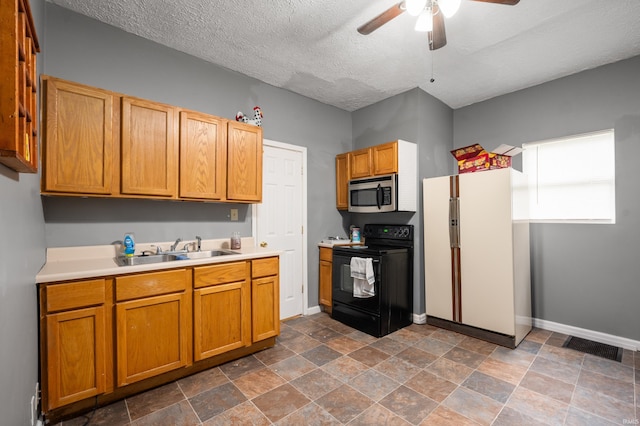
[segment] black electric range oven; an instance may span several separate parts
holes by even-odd
[[[382,337],[412,323],[413,298],[413,225],[387,225],[369,224],[364,226],[363,234],[366,246],[334,246],[333,251],[332,294],[332,318],[375,337]],[[371,259],[375,281],[373,285],[373,296],[363,297],[354,295],[354,279],[351,275],[351,261],[353,257]]]

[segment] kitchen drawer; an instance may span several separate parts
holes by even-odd
[[[277,275],[279,272],[279,257],[271,257],[269,258],[257,259],[252,261],[252,278],[267,277],[265,276]]]
[[[104,304],[105,300],[105,279],[98,279],[71,283],[48,285],[46,289],[46,308],[48,312],[62,311]]]
[[[212,265],[213,266],[200,267],[194,268],[194,287],[198,288],[221,284],[244,281],[249,277],[249,262],[245,261],[240,262],[235,262]]]
[[[332,262],[332,248],[320,247],[320,252],[319,256],[321,261],[325,261]]]
[[[189,273],[187,269],[174,270],[135,275],[119,277],[116,277],[116,301],[121,301],[184,291],[186,290],[189,283]]]

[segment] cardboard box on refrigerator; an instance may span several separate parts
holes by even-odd
[[[466,173],[511,167],[511,158],[516,155],[522,152],[521,148],[515,147],[508,145],[501,145],[492,152],[487,152],[480,144],[476,144],[456,149],[451,151],[452,155],[458,160],[458,173]]]

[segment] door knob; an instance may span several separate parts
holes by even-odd
[[[263,240],[260,244],[260,247],[264,248],[268,246],[268,243],[264,241]]]

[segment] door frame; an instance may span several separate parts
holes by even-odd
[[[305,147],[280,142],[266,139],[263,139],[263,146],[267,146],[302,153],[302,212],[301,210],[303,231],[302,236],[302,259],[303,311],[303,315],[307,315],[309,311],[308,276],[308,252],[307,247],[308,243],[307,208],[307,148]],[[258,245],[257,226],[257,220],[258,210],[256,204],[252,204],[252,234],[256,245]]]

